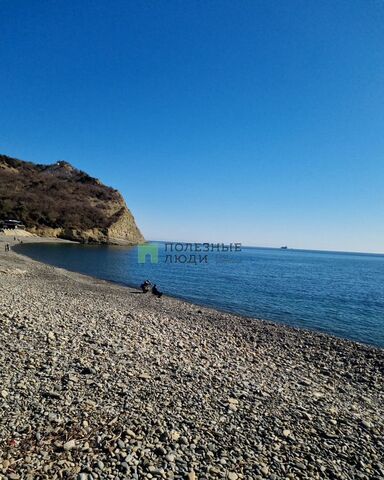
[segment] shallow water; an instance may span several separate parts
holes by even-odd
[[[154,242],[159,254],[158,263],[138,263],[138,247],[94,246],[71,244],[24,244],[17,247],[18,251],[40,261],[101,278],[136,287],[145,279],[149,279],[167,294],[185,299],[198,304],[210,306],[227,311],[328,333],[362,342],[384,347],[384,255],[340,253],[243,247],[240,252],[207,252],[207,263],[166,263],[166,256],[185,253],[189,256],[191,252],[166,252],[164,242]]]

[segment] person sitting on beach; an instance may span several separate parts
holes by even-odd
[[[149,291],[151,284],[152,283],[148,280],[146,280],[140,285],[140,289],[141,288],[143,293],[147,293]]]
[[[152,294],[157,296],[159,298],[164,294],[158,290],[156,286],[156,285],[157,284],[153,285],[152,290]]]

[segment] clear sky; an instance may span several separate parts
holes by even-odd
[[[236,242],[252,245],[384,252],[384,2],[380,0],[201,0],[131,0],[0,0],[0,153],[40,163],[66,160],[121,191],[147,239]]]

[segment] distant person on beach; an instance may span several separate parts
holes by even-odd
[[[148,280],[146,280],[140,285],[140,289],[141,288],[143,293],[147,293],[150,289],[151,285],[151,282]]]
[[[152,290],[152,294],[157,296],[159,299],[164,294],[158,290],[156,285],[157,284],[153,285]]]

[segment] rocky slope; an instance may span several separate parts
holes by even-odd
[[[30,232],[40,235],[63,238],[89,243],[136,244],[145,241],[135,222],[133,215],[127,207],[123,198],[118,191],[104,185],[98,180],[62,161],[52,165],[39,165],[0,155],[0,219],[13,218],[23,221]]]

